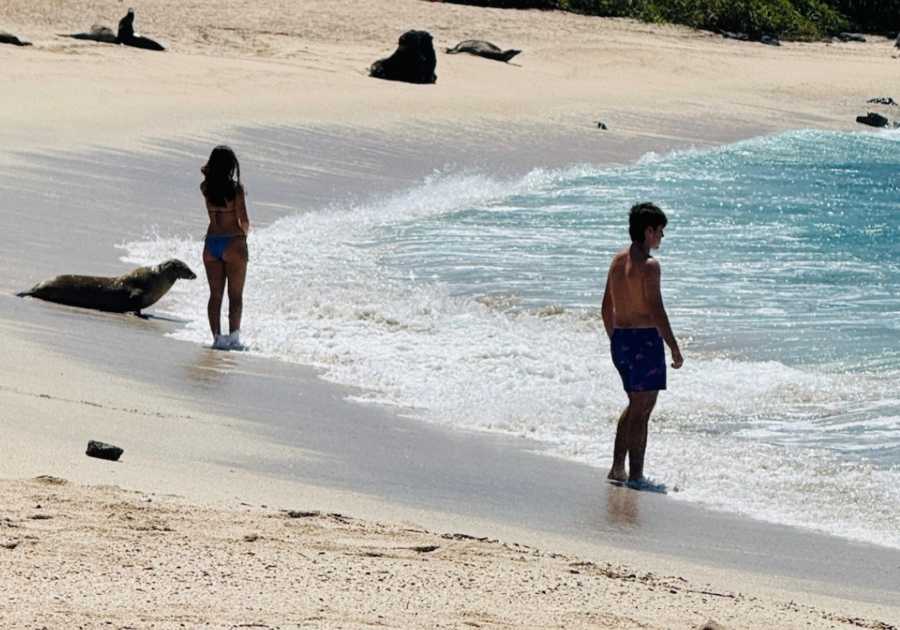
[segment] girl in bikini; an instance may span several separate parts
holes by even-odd
[[[213,150],[207,163],[200,169],[206,178],[200,185],[210,220],[204,244],[203,259],[210,288],[210,298],[208,304],[208,316],[213,339],[213,348],[220,349],[240,348],[240,328],[242,312],[242,297],[248,259],[247,237],[249,225],[245,201],[245,192],[240,180],[240,166],[234,153],[228,146],[219,146]],[[220,321],[221,311],[226,285],[229,303],[229,335],[221,334]]]

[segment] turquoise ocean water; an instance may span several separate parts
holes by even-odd
[[[651,425],[646,473],[668,487],[670,498],[900,549],[900,251],[900,134],[894,132],[846,134],[801,131],[753,139],[707,151],[645,156],[634,165],[613,168],[584,165],[504,180],[475,170],[448,169],[397,195],[311,210],[291,207],[290,184],[276,201],[284,217],[253,232],[243,335],[254,354],[321,367],[324,378],[364,388],[363,401],[399,406],[420,419],[454,428],[521,435],[552,455],[597,466],[600,478],[610,464],[615,422],[627,399],[611,363],[599,311],[606,270],[612,255],[627,244],[627,210],[634,201],[656,201],[671,221],[657,256],[662,265],[664,299],[687,362],[682,370],[672,371]],[[124,244],[128,262],[148,263],[175,255],[201,268],[199,235],[154,236]],[[204,292],[180,283],[159,308],[192,321],[177,337],[208,344]],[[260,149],[249,203],[266,203],[264,172],[290,169],[290,150],[267,162]]]

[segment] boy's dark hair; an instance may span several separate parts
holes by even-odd
[[[645,240],[645,232],[648,227],[655,229],[659,227],[665,227],[667,224],[667,218],[661,209],[654,204],[649,202],[645,202],[633,205],[629,214],[629,232],[632,242],[636,243],[643,244]]]

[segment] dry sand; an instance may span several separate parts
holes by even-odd
[[[828,599],[796,583],[541,536],[531,532],[396,506],[365,497],[250,475],[216,463],[234,453],[271,455],[277,449],[230,417],[199,410],[194,401],[163,395],[154,387],[104,372],[33,342],[52,335],[18,320],[1,324],[0,393],[0,627],[5,628],[426,628],[694,628],[712,617],[729,628],[897,628],[900,608],[867,604],[864,598]],[[789,44],[779,48],[737,42],[685,29],[551,13],[489,10],[413,0],[253,0],[148,0],[136,6],[136,29],[169,47],[161,54],[57,37],[103,23],[113,27],[129,7],[120,2],[5,0],[0,6],[0,28],[35,43],[26,49],[0,45],[0,162],[15,163],[21,152],[106,147],[137,148],[152,140],[223,133],[236,124],[340,125],[423,139],[449,133],[451,142],[492,142],[511,152],[526,147],[552,161],[627,161],[647,150],[709,145],[750,135],[803,127],[854,130],[854,117],[869,110],[893,113],[864,103],[895,86],[900,64],[889,41],[873,37],[869,43]],[[393,52],[399,34],[410,28],[429,30],[438,49],[474,37],[525,51],[509,65],[463,55],[439,55],[436,86],[410,86],[366,78],[368,64]],[[84,437],[102,439],[109,434],[130,444],[127,461],[115,465],[82,456]],[[197,368],[240,376],[239,360]]]
[[[712,616],[729,628],[889,628],[874,619],[852,618],[834,609],[812,607],[786,597],[770,599],[636,567],[556,553],[493,539],[478,539],[465,534],[428,532],[420,527],[362,521],[342,514],[241,504],[216,509],[200,508],[175,496],[126,491],[112,486],[78,487],[57,477],[44,476],[28,480],[0,481],[0,551],[4,557],[4,588],[0,600],[0,623],[6,628],[198,628],[561,628],[669,629],[698,627]]]
[[[897,63],[890,40],[872,37],[869,43],[787,44],[779,48],[727,40],[706,32],[549,12],[492,10],[415,0],[344,0],[261,0],[250,3],[231,0],[147,0],[136,7],[136,29],[168,46],[164,54],[62,38],[56,34],[86,31],[95,22],[115,27],[128,6],[120,2],[5,0],[0,9],[0,27],[34,43],[30,48],[0,47],[3,75],[3,106],[0,110],[0,138],[4,149],[28,144],[127,144],[154,137],[169,137],[238,124],[282,122],[334,122],[402,130],[419,122],[452,123],[476,133],[501,120],[590,133],[596,119],[605,121],[614,135],[653,136],[700,143],[804,126],[852,129],[870,97],[885,96],[896,80]],[[432,32],[437,50],[476,37],[524,50],[510,65],[470,56],[438,53],[437,84],[431,87],[368,80],[367,66],[394,51],[399,34],[412,27]]]

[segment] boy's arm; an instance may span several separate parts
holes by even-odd
[[[602,302],[601,313],[605,328],[608,336],[611,339],[615,325],[615,312],[610,289],[609,274],[608,275]]]
[[[676,369],[680,368],[684,362],[663,304],[660,285],[661,272],[659,262],[652,258],[647,261],[645,269],[644,286],[645,295],[651,319],[665,342],[669,346],[673,361],[672,366]]]

